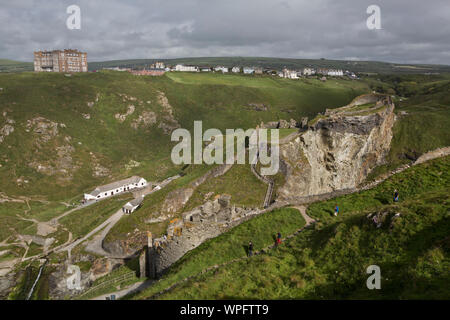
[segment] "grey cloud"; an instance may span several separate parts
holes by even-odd
[[[366,8],[375,2],[371,0],[208,0],[55,0],[42,1],[22,0],[11,1],[1,0],[0,9],[0,57],[27,61],[31,61],[33,50],[73,47],[88,52],[88,60],[93,61],[115,59],[237,55],[300,58],[315,58],[377,60],[405,63],[435,63],[450,64],[450,2],[446,0],[423,1],[415,0],[377,0],[376,4],[381,7],[382,30],[368,30],[366,26]],[[81,7],[82,30],[67,30],[65,23],[67,18],[66,7],[75,3]]]

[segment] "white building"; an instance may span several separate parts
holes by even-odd
[[[130,214],[140,207],[144,199],[144,196],[141,196],[126,203],[122,209],[123,212],[127,214]]]
[[[305,68],[304,68],[302,73],[304,76],[308,76],[313,75],[317,72],[312,68],[307,68],[309,67]]]
[[[98,187],[88,194],[84,194],[85,200],[96,200],[101,199],[115,195],[124,192],[130,191],[134,189],[147,187],[148,183],[143,177],[134,176],[133,177]]]
[[[229,71],[228,67],[220,66],[216,66],[214,69],[214,71],[219,72],[221,71],[223,73],[228,73]]]
[[[245,67],[243,69],[243,73],[246,74],[253,74],[255,70],[253,69],[255,68]]]
[[[239,67],[236,66],[232,68],[231,72],[235,73],[239,73],[240,71],[240,67]]]
[[[299,79],[298,74],[297,76],[297,71],[291,70],[289,70],[285,68],[284,70],[283,68],[283,76],[284,78],[293,79]]]
[[[165,69],[165,65],[164,62],[155,62],[155,64],[154,68],[157,69]]]
[[[185,65],[178,64],[175,68],[175,71],[190,72],[197,72],[199,71],[197,66]]]
[[[344,75],[343,70],[330,69],[329,71],[328,69],[328,76],[342,76]]]

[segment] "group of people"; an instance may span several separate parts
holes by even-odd
[[[279,243],[280,245],[282,241],[281,233],[279,231],[276,236],[275,243],[275,247],[278,247]],[[251,240],[248,245],[248,257],[251,257],[253,254],[253,244]]]
[[[282,240],[280,231],[279,233],[278,231],[275,241],[275,247],[278,247],[279,244],[281,244]],[[250,241],[248,245],[248,255],[250,258],[253,254],[253,243]],[[398,202],[399,200],[399,193],[397,189],[395,189],[394,192],[393,196],[393,200],[394,202]],[[339,207],[336,203],[334,210],[334,216],[337,216],[339,213]]]

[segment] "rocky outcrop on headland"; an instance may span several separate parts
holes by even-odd
[[[389,150],[392,137],[392,128],[395,121],[394,106],[389,96],[370,94],[356,98],[352,103],[344,107],[326,111],[324,115],[320,115],[310,123],[308,130],[294,140],[281,146],[280,154],[282,161],[286,164],[285,168],[286,182],[278,191],[279,198],[283,201],[293,197],[317,195],[332,192],[337,190],[354,188],[364,181],[367,176],[374,167],[383,163],[386,155]]]

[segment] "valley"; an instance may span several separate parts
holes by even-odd
[[[127,73],[102,71],[93,73],[65,75],[40,73],[0,74],[0,234],[0,298],[25,299],[44,261],[43,273],[33,291],[32,299],[55,299],[92,298],[142,283],[144,287],[125,298],[149,299],[280,298],[379,298],[356,290],[359,268],[375,259],[387,264],[388,276],[393,284],[382,298],[416,297],[423,286],[431,286],[439,297],[448,297],[448,293],[420,267],[434,270],[442,280],[448,279],[448,234],[448,149],[409,168],[424,153],[450,146],[447,129],[450,124],[450,77],[446,75],[409,75],[366,77],[356,80],[331,78],[325,82],[311,78],[293,81],[265,76],[172,73],[159,77],[137,77]],[[171,132],[179,127],[194,132],[194,121],[202,121],[204,129],[251,128],[293,119],[298,127],[280,129],[281,170],[267,182],[260,175],[261,165],[174,165],[171,160]],[[80,205],[83,195],[100,185],[135,176],[142,177],[158,188],[146,195],[139,209],[130,214],[122,214],[122,207],[141,191],[113,196],[88,206]],[[247,253],[244,246],[251,240],[258,250],[271,246],[275,232],[291,236],[282,247],[259,254],[251,259],[239,259]],[[139,264],[145,246],[151,247],[149,255],[154,261],[157,279],[146,279]],[[69,264],[80,267],[82,290],[68,290],[65,284]],[[389,222],[397,212],[402,215],[390,230],[385,224],[374,230],[366,216],[377,215]],[[402,202],[393,205],[388,199],[395,188],[401,190]],[[343,214],[335,220],[332,216],[333,203],[339,203]],[[409,273],[397,276],[395,270],[407,266]],[[406,283],[407,274],[417,280],[415,285]],[[306,116],[309,121],[304,128],[300,124]],[[306,219],[316,221],[304,228]],[[388,173],[403,168],[393,176]],[[391,249],[386,243],[396,243]]]

